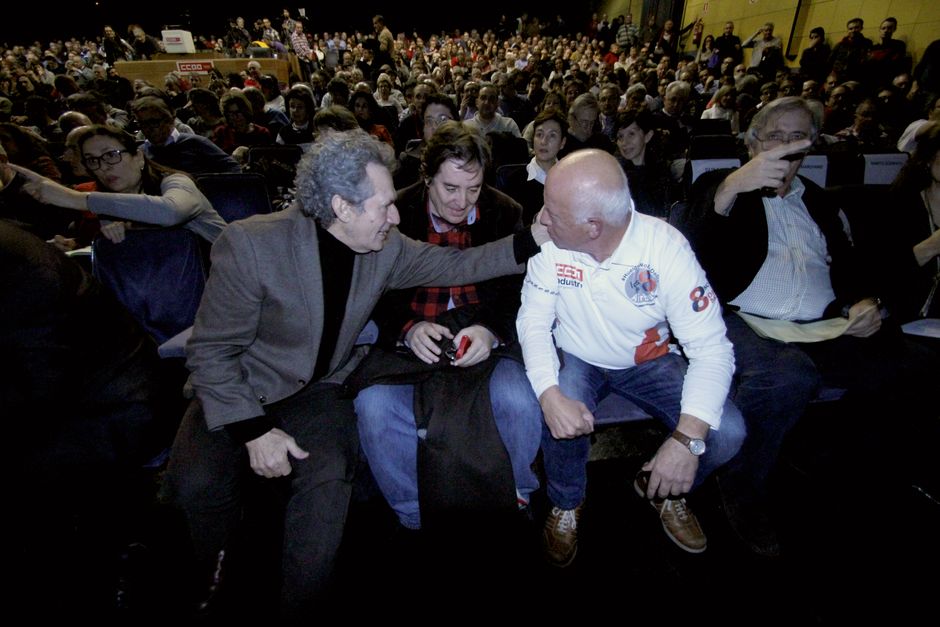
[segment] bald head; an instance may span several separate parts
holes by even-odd
[[[620,165],[613,156],[601,150],[581,150],[568,155],[550,170],[545,185],[545,208],[541,219],[557,247],[591,254],[600,262],[610,256],[618,245],[629,222],[632,205],[627,179]]]

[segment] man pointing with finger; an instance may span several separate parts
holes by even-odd
[[[548,561],[562,567],[572,563],[577,550],[577,527],[586,491],[586,472],[594,412],[600,400],[612,392],[629,399],[666,425],[671,433],[645,466],[634,487],[654,504],[668,536],[682,549],[696,554],[706,549],[706,538],[682,497],[736,453],[744,436],[741,415],[725,400],[735,363],[716,297],[685,239],[667,223],[634,211],[626,177],[613,156],[599,150],[574,152],[551,169],[545,184],[545,205],[540,218],[552,238],[529,263],[517,324],[528,376],[544,413],[542,446],[551,510],[543,530]],[[669,342],[673,333],[683,348],[689,364]]]
[[[737,366],[732,397],[747,421],[747,438],[738,456],[717,474],[725,509],[734,530],[757,554],[776,555],[780,549],[767,515],[766,483],[786,433],[799,418],[821,382],[847,390],[844,401],[858,404],[852,431],[860,433],[917,399],[908,391],[927,355],[923,355],[893,328],[883,328],[878,282],[870,279],[846,236],[839,206],[811,181],[796,176],[802,160],[819,133],[810,109],[802,98],[788,96],[769,103],[755,116],[745,137],[752,159],[739,169],[710,172],[697,179],[690,196],[694,201],[691,213],[701,220],[689,233],[692,244],[720,300],[732,311],[724,315],[729,338],[734,345]]]

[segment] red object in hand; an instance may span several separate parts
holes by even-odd
[[[455,360],[461,359],[469,347],[471,343],[470,336],[464,335],[461,339],[457,350],[455,354]]]

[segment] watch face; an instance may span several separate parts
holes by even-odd
[[[706,449],[706,445],[704,440],[698,439],[691,439],[689,443],[689,449],[692,454],[698,456],[702,455]]]

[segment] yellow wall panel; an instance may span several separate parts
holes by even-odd
[[[920,0],[892,0],[886,8],[884,17],[892,16],[899,20],[899,35],[901,24],[911,24],[917,22],[924,11],[930,11],[925,5],[931,4],[940,10],[940,4],[924,2]]]
[[[804,0],[791,54],[798,55],[808,44],[809,30],[817,26],[824,27],[830,46],[837,43],[846,35],[846,21],[859,16],[865,21],[864,35],[876,42],[879,40],[878,28],[883,18],[890,16],[897,18],[899,23],[896,37],[906,42],[915,64],[928,44],[940,37],[940,0]],[[702,15],[705,4],[709,6],[704,16],[706,34],[720,35],[725,22],[731,19],[735,24],[735,33],[744,40],[767,21],[775,22],[775,34],[782,38],[785,49],[797,5],[797,0],[696,0],[686,0],[684,18],[688,23],[694,16]]]
[[[818,25],[825,24],[832,24],[835,12],[835,0],[830,0],[823,2],[811,2],[809,8],[806,23],[808,27],[804,36],[808,41],[808,34],[809,30]]]

